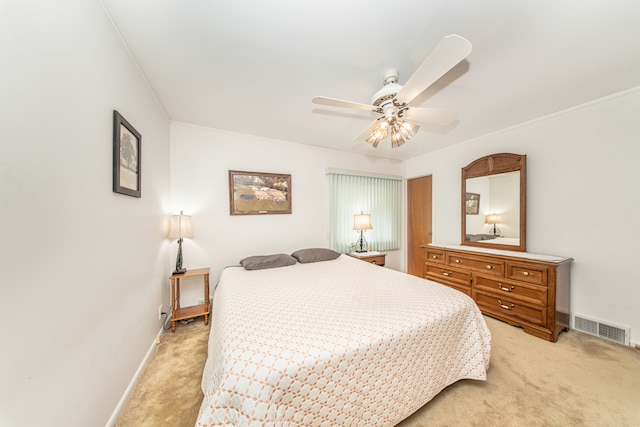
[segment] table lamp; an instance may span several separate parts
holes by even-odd
[[[172,274],[180,274],[186,272],[187,268],[183,268],[182,244],[183,238],[189,238],[193,237],[193,234],[190,215],[184,215],[182,210],[179,215],[172,215],[170,223],[169,236],[170,239],[178,238],[178,250],[175,270]]]
[[[364,230],[372,229],[370,214],[364,214],[363,213],[354,215],[354,224],[353,229],[360,232],[360,236],[356,244],[355,252],[360,253],[367,252],[368,248],[366,240],[364,238]]]

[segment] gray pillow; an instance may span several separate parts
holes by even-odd
[[[341,255],[339,253],[327,248],[309,248],[299,250],[291,254],[298,262],[303,263],[311,263],[315,262],[331,260],[335,259]]]
[[[489,240],[497,238],[498,236],[493,235],[489,234],[478,234],[472,235],[466,234],[466,239],[467,241],[476,242],[485,240]]]
[[[496,238],[500,236],[489,234],[482,234],[482,239],[480,240],[491,240]]]
[[[256,270],[274,268],[296,264],[296,259],[289,255],[285,254],[272,254],[274,255],[257,256],[253,256],[242,259],[239,263],[247,270]]]

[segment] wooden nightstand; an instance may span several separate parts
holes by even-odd
[[[170,276],[171,284],[172,313],[171,320],[171,326],[172,332],[175,332],[176,326],[176,321],[193,318],[204,315],[205,325],[208,325],[208,319],[210,312],[209,287],[209,276],[210,268],[201,268],[199,269],[188,270],[184,273],[178,274],[173,274]],[[181,308],[180,303],[180,280],[187,277],[195,277],[198,276],[203,276],[204,282],[204,304]]]
[[[346,255],[348,255],[361,260],[381,266],[385,266],[385,260],[386,254],[378,252],[361,252],[363,253],[352,252]]]

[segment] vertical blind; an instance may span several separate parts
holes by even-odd
[[[363,213],[371,215],[372,229],[364,232],[365,238],[370,249],[375,251],[399,249],[401,188],[402,177],[397,176],[374,174],[336,169],[327,169],[326,173],[329,177],[330,189],[330,211],[331,245],[334,250],[341,253],[352,252],[355,244],[360,234],[353,229],[354,221],[354,215]]]

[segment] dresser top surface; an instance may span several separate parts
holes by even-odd
[[[493,255],[532,260],[555,263],[560,263],[570,261],[572,261],[572,258],[550,255],[537,254],[526,252],[517,252],[504,250],[485,248],[481,248],[469,246],[465,246],[454,244],[430,243],[431,244],[420,245],[424,248],[438,248],[480,253],[489,255]]]
[[[361,253],[355,252],[350,252],[349,255],[355,257],[361,258],[368,257],[383,256],[387,254],[376,251],[369,251],[367,252],[359,252]]]

